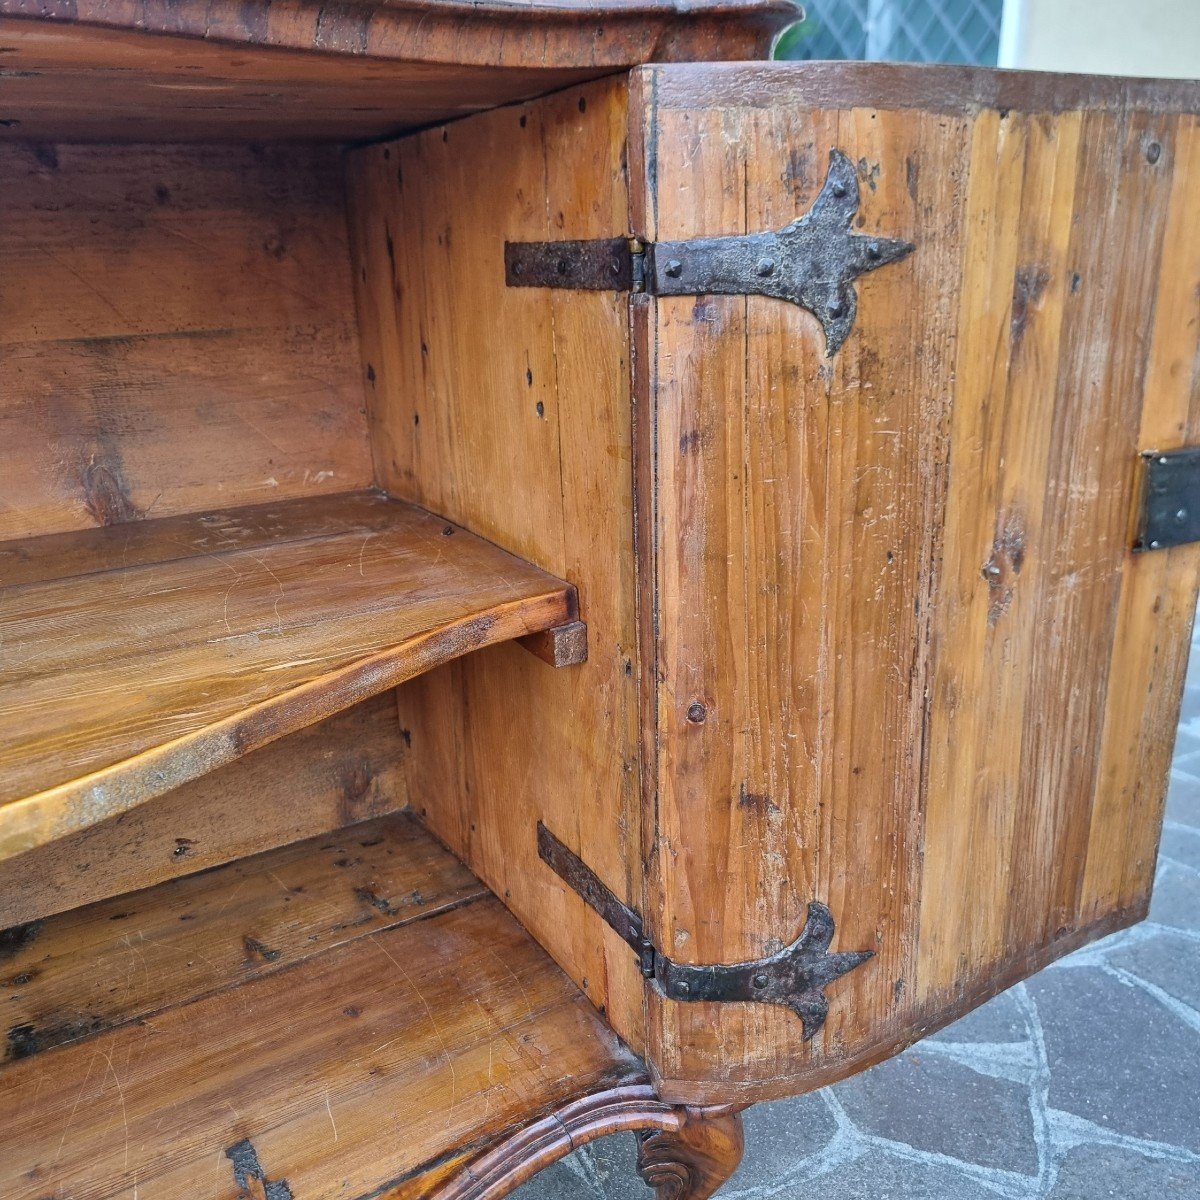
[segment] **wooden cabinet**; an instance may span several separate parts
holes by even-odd
[[[0,963],[9,1050],[0,1071],[0,1193],[190,1196],[201,1172],[219,1196],[496,1197],[592,1136],[640,1128],[642,1174],[665,1196],[704,1200],[738,1161],[741,1106],[826,1084],[897,1051],[1075,946],[1145,915],[1200,565],[1183,535],[1140,530],[1147,486],[1186,528],[1195,471],[1155,472],[1198,437],[1200,92],[1196,85],[883,65],[715,62],[761,55],[790,11],[774,4],[507,7],[414,0],[331,15],[304,5],[76,6],[69,20],[0,0],[0,41],[14,72],[0,78],[0,348],[6,381],[0,396]]]

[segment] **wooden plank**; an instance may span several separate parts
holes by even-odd
[[[116,525],[0,542],[0,586],[7,588],[62,580],[241,551],[260,553],[278,543],[316,542],[348,536],[373,537],[394,525],[396,509],[380,491],[365,491],[182,514],[178,517],[128,522]]]
[[[608,236],[627,227],[625,88],[617,80],[570,91],[538,103],[485,114],[403,140],[354,152],[349,157],[352,231],[377,477],[390,491],[431,507],[577,585],[588,630],[588,661],[557,673],[508,646],[428,676],[399,690],[401,723],[413,742],[406,764],[410,793],[435,830],[508,905],[636,1049],[642,1037],[643,984],[627,946],[601,926],[578,897],[564,894],[536,853],[536,826],[542,819],[586,859],[624,900],[637,903],[641,889],[629,363],[627,298],[613,294],[506,289],[503,270],[504,240]],[[514,737],[514,696],[529,714]]]
[[[290,735],[159,798],[71,835],[0,862],[0,928],[7,928],[149,886],[379,816],[403,807],[407,799],[400,765],[404,752],[393,693],[386,693]]]
[[[24,1021],[9,1044],[26,1054],[0,1067],[0,1192],[16,1200],[57,1192],[99,1197],[193,1197],[198,1185],[219,1200],[245,1195],[250,1175],[287,1185],[292,1195],[374,1196],[413,1186],[427,1171],[438,1180],[444,1157],[483,1149],[515,1128],[590,1092],[644,1080],[644,1073],[578,992],[495,899],[409,819],[400,817],[356,827],[330,842],[322,839],[46,921],[17,953],[19,971],[32,976],[5,999],[6,1017]],[[75,1024],[83,1038],[49,1052],[37,1033]]]
[[[614,70],[648,61],[743,59],[765,56],[777,31],[798,18],[798,8],[784,0],[603,0],[562,0],[514,5],[506,0],[358,0],[350,7],[331,13],[316,0],[107,0],[76,0],[68,10],[49,9],[35,0],[0,0],[0,17],[31,18],[71,37],[86,57],[97,32],[121,31],[224,43],[226,57],[249,58],[266,49],[305,51],[282,62],[317,61],[327,72],[349,57],[372,63],[441,64],[457,67],[503,65],[510,69],[534,73],[569,69]],[[120,64],[101,52],[101,62]]]
[[[270,47],[235,47],[228,43],[0,16],[0,46],[12,75],[6,78],[0,141],[141,142],[262,141],[302,143],[375,139],[561,88],[603,72],[601,67],[510,66],[496,61],[468,64],[410,61]],[[463,48],[474,46],[474,39],[462,39]]]
[[[109,4],[77,6],[68,14],[5,0],[0,5],[0,45],[7,71],[0,109],[0,140],[21,141],[355,141],[374,139],[544,94],[651,59],[750,59],[766,56],[775,30],[795,17],[796,10],[782,0],[743,0],[739,4],[478,5],[436,3],[355,5],[353,11],[263,2],[226,7],[173,4],[157,9]]]
[[[650,392],[657,432],[656,608],[660,615],[656,659],[659,758],[650,899],[658,943],[678,961],[733,962],[763,956],[799,934],[810,899],[829,903],[839,924],[836,949],[877,949],[877,960],[829,988],[833,1011],[812,1052],[867,1036],[886,1018],[893,992],[876,981],[905,973],[906,945],[888,934],[903,921],[914,883],[902,849],[917,821],[922,682],[910,669],[928,617],[910,599],[931,566],[946,432],[934,405],[951,347],[926,314],[954,302],[939,257],[955,244],[959,222],[949,181],[961,160],[962,123],[862,111],[739,110],[716,95],[710,108],[662,109],[647,83],[648,156],[657,155],[657,187],[649,196],[656,237],[669,238],[779,228],[808,207],[824,179],[832,145],[865,164],[863,230],[921,239],[926,255],[861,281],[858,323],[851,342],[828,364],[821,330],[809,313],[766,299],[707,298],[658,301],[652,353],[660,364]],[[808,1056],[797,1049],[799,1021],[786,1010],[756,1006],[667,1005],[652,998],[653,1061],[669,1089],[702,1091],[697,1078],[735,1093],[742,1084],[786,1078]],[[923,174],[914,190],[899,147],[920,154]]]
[[[637,207],[649,237],[675,238],[776,229],[808,208],[835,146],[857,163],[862,202],[855,228],[916,241],[912,258],[860,280],[855,333],[831,362],[812,316],[773,300],[706,297],[650,300],[639,347],[651,433],[637,442],[648,532],[640,550],[656,626],[643,673],[653,697],[647,915],[662,951],[686,963],[732,963],[769,953],[796,937],[809,899],[829,904],[838,926],[834,949],[875,951],[874,959],[828,988],[832,1011],[821,1035],[804,1044],[797,1018],[780,1008],[667,1004],[651,992],[648,1058],[665,1097],[691,1103],[757,1099],[823,1085],[887,1055],[1073,947],[1145,912],[1200,557],[1186,548],[1154,563],[1129,551],[1139,451],[1187,440],[1196,401],[1196,258],[1181,225],[1195,138],[1196,87],[1050,79],[1029,85],[980,73],[868,66],[777,67],[649,68],[635,74],[634,160],[655,164]]]
[[[351,490],[371,483],[340,183],[333,151],[305,148],[21,146],[0,146],[0,167],[6,182],[0,205],[0,366],[7,382],[0,400],[0,441],[6,449],[6,469],[0,485],[0,537],[16,538],[203,509]]]
[[[6,931],[5,971],[10,987],[0,999],[0,1026],[7,1031],[5,1062],[40,1053],[294,965],[366,934],[376,934],[486,896],[486,888],[404,815],[359,824],[310,841],[94,904],[48,922],[36,922]]]
[[[1096,799],[1079,899],[1081,911],[1093,919],[1108,911],[1142,911],[1148,906],[1165,800],[1160,771],[1171,758],[1188,658],[1175,637],[1163,638],[1161,629],[1187,630],[1194,616],[1200,559],[1191,546],[1133,557],[1123,576],[1116,622],[1116,642],[1127,651],[1114,657],[1109,676]],[[1168,151],[1172,168],[1171,193],[1161,240],[1178,267],[1161,275],[1152,302],[1155,313],[1193,313],[1192,321],[1158,321],[1154,325],[1143,387],[1145,397],[1137,445],[1146,449],[1167,450],[1200,440],[1200,319],[1194,319],[1200,302],[1194,283],[1200,276],[1200,224],[1194,218],[1192,192],[1200,175],[1200,119],[1181,117]],[[1135,729],[1138,737],[1120,734]]]
[[[179,557],[102,572],[14,586],[0,595],[7,650],[0,676],[0,712],[6,713],[0,756],[0,857],[11,855],[134,806],[461,653],[576,619],[572,587],[422,509],[371,492],[356,502],[343,497],[333,502],[340,511],[364,507],[387,512],[391,519],[380,529],[358,528],[351,512],[342,533],[321,535],[328,523],[305,504],[294,513],[280,506],[255,540],[213,554],[199,539],[178,544]],[[170,527],[196,528],[188,517]]]

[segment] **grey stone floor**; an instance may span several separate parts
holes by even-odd
[[[724,1200],[812,1197],[816,1200],[1067,1200],[1200,1198],[1200,640],[1193,647],[1150,920],[1069,956],[900,1056],[837,1086],[801,1098],[756,1107],[746,1114],[747,1150],[743,1165],[719,1195]],[[520,1200],[651,1200],[635,1173],[633,1136],[624,1134],[587,1146],[514,1193]]]

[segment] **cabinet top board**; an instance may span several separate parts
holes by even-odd
[[[761,58],[780,29],[803,15],[792,0],[409,0],[352,0],[332,7],[317,0],[78,0],[68,5],[47,5],[41,0],[0,0],[0,16],[38,19],[58,27],[83,26],[201,39],[248,47],[267,47],[417,63],[457,64],[545,70],[599,67],[622,68],[647,62]]]
[[[777,33],[802,15],[792,0],[607,0],[602,3],[562,0],[516,3],[509,0],[355,0],[334,6],[303,0],[81,0],[49,6],[37,0],[0,0],[0,45],[7,76],[0,102],[0,138],[42,141],[357,141],[385,136],[545,94],[568,85],[646,63],[765,58]]]

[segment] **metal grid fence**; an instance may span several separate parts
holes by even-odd
[[[794,59],[854,59],[941,62],[986,65],[996,65],[1003,0],[803,0],[807,19],[785,34],[779,45],[779,57]]]

